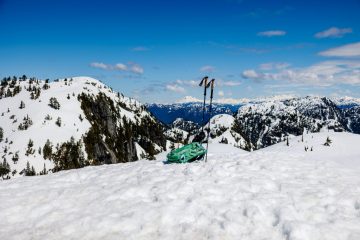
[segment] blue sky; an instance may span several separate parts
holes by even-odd
[[[200,99],[202,92],[195,84],[205,75],[216,78],[217,84],[215,98],[220,99],[250,98],[283,94],[307,95],[348,96],[360,97],[360,2],[356,0],[330,1],[300,1],[288,0],[268,1],[264,0],[152,1],[114,1],[104,0],[100,1],[68,0],[57,1],[39,0],[0,0],[0,76],[25,75],[52,79],[73,76],[89,76],[97,78],[127,95],[135,97],[144,102],[172,102],[189,95]]]

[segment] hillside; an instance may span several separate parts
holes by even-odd
[[[287,136],[293,135],[298,136],[303,134],[303,132],[314,132],[327,131],[330,129],[337,131],[350,131],[345,122],[341,109],[334,104],[330,99],[317,97],[307,97],[303,98],[295,98],[287,100],[275,101],[270,101],[254,104],[249,104],[240,108],[237,114],[233,129],[245,138],[249,140],[255,147],[256,150],[285,140]]]
[[[139,102],[114,91],[99,81],[88,77],[77,77],[51,82],[25,78],[4,79],[1,83],[0,100],[0,136],[1,176],[5,178],[26,175],[45,174],[49,172],[82,167],[88,165],[94,165],[133,161],[143,158],[153,159],[153,155],[162,151],[166,148],[166,140],[163,134],[163,127]]]
[[[217,130],[211,129],[210,141],[215,142],[227,143],[248,150],[260,149],[285,140],[289,136],[297,136],[302,135],[304,131],[314,132],[325,131],[332,128],[336,131],[346,131],[360,134],[360,122],[359,99],[347,97],[339,98],[313,97],[274,96],[273,97],[252,99],[239,105],[216,104],[210,124],[218,125]],[[199,122],[201,126],[202,118],[202,104],[200,100],[189,99],[194,102],[184,102],[173,104],[155,104],[147,105],[150,111],[160,119],[160,121],[167,123],[170,128],[166,130],[166,134],[173,142],[204,141],[206,134],[201,134],[201,127],[195,127]],[[207,114],[205,120],[205,124],[207,126],[209,115]],[[177,117],[172,123],[170,121]],[[231,124],[228,124],[230,118]]]
[[[244,239],[305,240],[333,239],[340,240],[356,240],[360,238],[360,150],[358,146],[360,135],[347,133],[324,132],[304,135],[304,141],[299,137],[291,137],[288,146],[283,142],[258,151],[248,152],[223,144],[210,144],[208,162],[196,162],[189,164],[162,164],[166,153],[159,154],[156,161],[141,161],[64,171],[53,174],[28,178],[19,178],[0,182],[0,235],[4,239],[117,239]],[[328,136],[332,141],[330,146],[323,146]],[[313,151],[304,151],[305,146],[313,147]]]

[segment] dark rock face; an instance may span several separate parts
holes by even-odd
[[[342,110],[342,114],[344,119],[344,123],[351,132],[355,133],[360,134],[360,106],[352,106],[354,107],[344,109]]]
[[[281,101],[268,102],[251,105],[240,108],[235,120],[237,127],[237,132],[247,139],[258,149],[283,141],[287,135],[301,135],[305,129],[310,132],[317,132],[324,127],[338,131],[345,131],[349,129],[344,125],[341,111],[329,98],[321,98],[307,97],[305,98],[293,99]]]
[[[121,117],[120,111],[120,105],[109,98],[104,94],[100,93],[95,98],[85,94],[79,95],[78,99],[81,103],[81,107],[86,117],[92,126],[84,138],[85,147],[89,159],[93,159],[96,164],[108,164],[113,163],[134,161],[138,159],[135,145],[136,141],[147,153],[150,159],[157,151],[154,146],[154,143],[165,149],[166,141],[162,131],[162,127],[159,122],[147,116],[141,118],[141,123],[137,122],[135,123],[126,118],[125,116]]]

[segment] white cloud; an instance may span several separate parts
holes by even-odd
[[[228,87],[238,86],[242,84],[241,83],[240,81],[227,81],[220,79],[216,79],[215,81],[215,85],[223,87],[223,86]],[[180,80],[180,79],[173,82],[175,83],[182,86],[198,87],[200,82],[200,79],[199,81],[191,80]]]
[[[317,38],[340,38],[344,36],[345,34],[352,33],[352,29],[350,28],[342,28],[332,27],[328,29],[321,32],[316,33],[315,36]]]
[[[114,67],[114,69],[123,71],[127,71],[127,66],[126,65],[121,63],[117,63]]]
[[[100,62],[94,62],[90,63],[90,66],[94,68],[106,69],[105,70],[112,68],[111,67],[111,66]]]
[[[285,62],[270,62],[268,63],[264,63],[259,65],[260,70],[269,70],[278,69],[276,70],[284,69],[290,66],[290,64]]]
[[[201,67],[200,70],[202,72],[210,72],[208,73],[213,72],[214,72],[215,68],[215,67],[208,65]]]
[[[127,65],[122,63],[118,63],[114,65],[107,64],[99,62],[94,62],[89,64],[91,65],[89,66],[96,68],[98,68],[106,70],[114,70],[125,71],[129,71],[136,74],[142,74],[144,73],[144,69],[138,64],[130,62]]]
[[[268,80],[283,81],[291,83],[306,85],[319,86],[329,86],[337,84],[345,84],[356,85],[360,84],[360,61],[347,61],[327,61],[318,63],[306,68],[296,69],[288,69],[280,70],[275,73],[270,73],[258,72],[252,69],[243,71],[242,76],[246,79],[250,79],[256,82],[266,81]]]
[[[179,80],[181,79],[175,81],[175,82],[180,85],[190,86],[193,87],[197,87],[199,84],[200,83],[194,80]]]
[[[269,37],[278,36],[282,36],[286,35],[286,32],[281,30],[272,30],[268,31],[260,32],[256,35],[260,36]]]
[[[170,91],[178,93],[184,93],[185,91],[186,90],[182,87],[176,84],[167,84],[165,88],[168,91]]]
[[[353,43],[330,49],[327,50],[319,53],[319,55],[323,56],[332,57],[360,57],[360,42],[356,42],[358,43]]]
[[[224,93],[221,89],[219,92],[218,90],[218,96],[223,97],[224,97],[225,94]]]
[[[242,77],[246,79],[259,80],[263,80],[262,77],[263,79],[263,74],[259,73],[252,69],[250,69],[243,71],[242,76]]]
[[[144,69],[139,65],[137,64],[133,64],[131,67],[130,71],[137,74],[142,74],[144,73]]]
[[[249,102],[250,100],[251,99],[243,98],[239,99],[231,98],[218,98],[220,99],[216,99],[212,102],[216,103],[225,104],[244,104]],[[198,102],[201,102],[202,104],[203,100],[190,96],[185,96],[185,97],[175,102],[180,103]]]
[[[239,81],[225,81],[221,79],[217,79],[219,80],[215,80],[215,85],[218,86],[232,87],[241,85],[241,82]]]

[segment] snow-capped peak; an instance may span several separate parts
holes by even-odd
[[[175,102],[177,103],[191,103],[198,102],[202,102],[204,101],[197,98],[190,96],[187,96],[183,97],[184,98],[178,100],[178,101]]]

